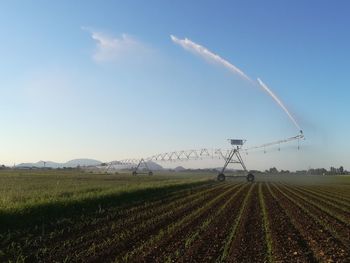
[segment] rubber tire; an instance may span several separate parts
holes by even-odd
[[[220,173],[217,177],[217,180],[221,182],[225,181],[225,175],[221,173],[221,175]]]
[[[254,175],[250,173],[247,175],[247,181],[250,182],[254,182]]]

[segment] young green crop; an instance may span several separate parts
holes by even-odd
[[[168,239],[175,231],[177,231],[181,228],[183,228],[188,225],[196,218],[200,216],[206,212],[209,208],[218,204],[222,197],[232,192],[232,188],[219,194],[202,206],[193,211],[181,219],[171,224],[166,228],[161,230],[157,235],[152,237],[145,243],[125,255],[122,260],[124,261],[126,257],[134,256],[138,254],[144,254],[158,242],[166,235]]]
[[[296,204],[300,209],[312,219],[322,228],[329,232],[334,238],[340,240],[346,246],[350,249],[349,243],[347,235],[343,232],[343,228],[340,230],[335,229],[335,225],[329,222],[325,216],[321,217],[320,217],[318,213],[323,211],[319,208],[321,206],[315,206],[319,209],[317,209],[317,213],[313,213],[307,206],[309,202],[309,200],[300,196],[301,195],[294,194],[294,198],[292,195],[293,195],[293,191],[287,187],[283,187],[283,192],[278,186],[274,186],[277,190],[292,202]],[[302,200],[302,202],[295,200],[298,198]],[[345,225],[344,229],[350,227]]]
[[[259,201],[260,201],[263,218],[264,232],[266,237],[267,251],[267,256],[268,262],[273,262],[272,253],[272,240],[270,230],[270,226],[267,214],[267,212],[264,197],[262,190],[262,185],[260,182],[259,187]]]
[[[244,199],[243,203],[236,219],[233,224],[233,225],[225,242],[225,244],[223,248],[223,251],[221,255],[217,260],[217,262],[225,262],[225,260],[228,254],[230,247],[230,245],[234,237],[239,224],[243,215],[243,214],[247,208],[247,204],[249,199],[251,195],[252,190],[254,186],[254,184],[252,184],[247,194]]]

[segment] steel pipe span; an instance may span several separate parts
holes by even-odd
[[[155,154],[151,156],[144,158],[132,158],[114,161],[107,163],[108,166],[129,165],[133,165],[138,164],[142,160],[146,162],[150,161],[159,162],[170,162],[192,160],[211,159],[227,159],[228,156],[232,149],[232,148],[223,149],[221,148],[203,148],[199,149],[195,149],[174,151]],[[272,146],[279,145],[294,141],[298,141],[305,139],[305,138],[301,130],[298,135],[284,139],[279,140],[263,144],[246,148],[240,148],[239,151],[246,153],[261,149],[265,149]]]

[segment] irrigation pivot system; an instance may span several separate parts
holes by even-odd
[[[144,174],[153,175],[153,171],[149,168],[148,162],[171,162],[192,160],[213,159],[224,159],[224,164],[217,177],[218,181],[225,181],[226,177],[245,177],[250,182],[254,182],[254,174],[250,173],[249,172],[242,158],[241,152],[248,154],[248,152],[263,149],[265,154],[266,148],[278,145],[280,151],[280,145],[283,144],[294,141],[298,141],[298,149],[300,149],[300,140],[305,138],[301,130],[298,135],[284,139],[271,142],[260,145],[247,148],[242,148],[246,140],[240,139],[229,139],[230,143],[232,147],[228,149],[224,149],[218,148],[214,149],[206,148],[188,150],[184,150],[161,153],[153,155],[147,158],[135,159],[126,159],[118,161],[114,161],[107,164],[106,173],[117,166],[127,166],[132,167],[132,175]],[[224,174],[230,164],[239,164],[243,169],[246,175],[240,176],[235,176]]]
[[[142,157],[135,168],[134,168],[132,173],[134,176],[138,174],[139,173],[147,174],[149,175],[153,175],[153,173],[149,167],[146,161],[145,161]],[[147,171],[147,173],[142,172],[138,172],[139,169],[141,165],[144,165]]]
[[[295,127],[299,130],[299,134],[293,137],[288,138],[248,148],[242,148],[246,140],[240,139],[229,139],[232,147],[229,149],[212,149],[204,148],[197,150],[183,150],[157,154],[148,158],[134,159],[129,159],[111,162],[107,166],[107,173],[114,165],[127,165],[133,167],[132,175],[145,172],[152,176],[153,172],[149,168],[147,162],[154,161],[172,161],[195,160],[206,158],[222,158],[225,162],[223,167],[217,177],[218,181],[223,181],[230,175],[225,175],[228,165],[233,164],[240,164],[245,173],[244,177],[250,182],[254,182],[254,175],[248,172],[241,155],[241,151],[247,153],[254,150],[263,148],[265,153],[267,148],[278,144],[278,148],[280,151],[280,145],[288,142],[298,140],[298,149],[300,148],[299,143],[300,139],[304,139],[303,133],[298,123],[291,113],[275,93],[258,77],[256,82],[236,66],[211,51],[205,47],[198,44],[186,38],[184,39],[180,39],[172,35],[170,37],[172,41],[187,50],[189,50],[212,62],[222,65],[232,73],[237,75],[250,84],[262,90],[272,98],[273,100],[286,114]]]

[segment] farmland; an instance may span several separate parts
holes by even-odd
[[[96,175],[74,172],[15,172],[0,172],[1,205],[0,218],[1,222],[0,261],[31,262],[35,261],[56,262],[112,262],[293,262],[350,262],[350,177],[341,177],[261,176],[253,183],[247,183],[239,178],[220,183],[214,180],[214,174],[200,174],[170,173],[151,177],[147,176],[133,177],[125,174],[113,175]]]

